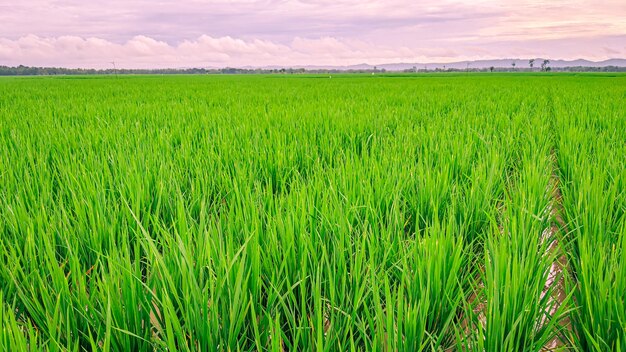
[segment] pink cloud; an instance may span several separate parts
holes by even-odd
[[[56,38],[45,38],[30,35],[14,40],[0,39],[0,60],[12,64],[40,65],[44,62],[53,65],[80,67],[108,67],[113,60],[121,67],[135,68],[146,67],[229,66],[262,65],[304,65],[310,62],[322,64],[340,65],[358,63],[368,59],[399,59],[404,55],[416,55],[405,47],[399,50],[361,43],[352,43],[329,37],[315,39],[295,38],[290,44],[282,44],[260,39],[247,40],[229,37],[214,37],[203,35],[194,40],[186,40],[177,45],[171,45],[146,36],[136,36],[121,44],[97,38],[84,38],[73,36],[64,36]]]
[[[550,50],[561,45],[560,51],[567,54],[558,58],[576,58],[580,50],[576,43],[593,43],[595,39],[580,39],[574,42],[560,41],[556,47],[554,41],[534,42],[532,50],[524,47],[504,45],[497,42],[476,44],[472,43],[424,47],[388,46],[355,40],[348,40],[331,37],[312,39],[297,37],[285,44],[267,40],[226,37],[213,37],[205,35],[173,45],[145,36],[136,36],[123,43],[117,43],[99,38],[83,38],[75,36],[66,36],[47,38],[30,35],[13,40],[0,38],[0,64],[18,65],[108,68],[114,60],[119,67],[131,68],[174,67],[205,67],[281,65],[285,66],[324,65],[349,65],[367,62],[373,64],[396,62],[444,62],[502,57],[532,56],[536,51],[549,56]],[[626,56],[625,47],[604,45],[596,52],[585,55],[594,59],[603,59],[613,56]],[[618,42],[624,38],[618,37],[611,40]]]
[[[619,0],[520,0],[512,3],[495,0],[332,0],[183,0],[175,2],[160,0],[110,0],[98,2],[71,0],[26,0],[7,6],[0,5],[0,64],[54,66],[106,67],[114,60],[122,66],[133,67],[244,66],[249,65],[342,65],[366,62],[374,64],[397,61],[450,61],[527,56],[600,59],[626,55],[624,45],[626,38],[626,2]]]

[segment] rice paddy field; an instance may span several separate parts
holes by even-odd
[[[626,75],[518,74],[452,74],[365,76],[352,75],[168,76],[1,78],[0,86],[0,351],[491,351],[626,351]]]

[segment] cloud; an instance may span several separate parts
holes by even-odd
[[[64,0],[25,0],[9,5],[0,5],[0,64],[16,64],[96,67],[105,67],[113,60],[126,67],[242,66],[251,65],[342,65],[366,62],[374,64],[395,61],[450,61],[523,56],[545,56],[553,58],[574,58],[603,59],[612,56],[625,56],[626,28],[626,3],[622,0],[518,0],[513,3],[494,0],[182,0],[175,2],[163,0],[116,0],[94,1]]]
[[[69,35],[100,38],[120,42],[137,35],[144,35],[173,44],[182,40],[208,34],[218,37],[229,36],[248,39],[253,38],[287,42],[298,36],[312,38],[337,37],[366,40],[381,33],[399,32],[409,36],[419,35],[443,38],[456,38],[470,34],[490,36],[507,35],[510,31],[521,35],[528,29],[571,25],[583,28],[601,25],[605,35],[623,34],[625,29],[626,2],[619,0],[554,0],[550,1],[524,0],[505,2],[498,0],[308,0],[185,0],[175,2],[162,0],[116,0],[94,1],[62,0],[24,0],[10,5],[0,5],[0,37],[16,39],[31,33],[45,38]],[[394,42],[398,36],[387,39]]]
[[[416,54],[406,48],[393,49],[380,47],[362,42],[349,43],[335,38],[327,37],[316,39],[309,39],[297,37],[288,45],[265,40],[245,40],[228,36],[222,37],[214,37],[203,35],[194,40],[185,40],[175,46],[146,36],[136,36],[121,44],[98,38],[83,38],[75,36],[63,36],[55,38],[44,38],[33,35],[29,35],[15,40],[0,39],[0,60],[9,64],[44,65],[80,67],[109,67],[114,60],[119,67],[135,68],[152,67],[206,67],[276,65],[302,65],[313,62],[317,64],[340,65],[357,63],[367,59],[396,59]]]
[[[110,68],[114,61],[119,68],[151,68],[275,66],[336,65],[349,65],[363,63],[377,64],[396,62],[442,62],[509,57],[524,57],[539,56],[572,59],[580,57],[580,42],[588,49],[598,45],[598,50],[587,51],[585,57],[593,59],[604,59],[621,55],[626,57],[626,48],[620,46],[626,36],[611,37],[601,41],[596,38],[579,38],[575,40],[559,40],[551,39],[533,42],[531,49],[528,45],[511,46],[509,42],[492,41],[488,42],[443,43],[438,47],[431,46],[419,47],[381,45],[359,40],[349,40],[332,37],[311,38],[297,37],[285,44],[268,40],[235,38],[230,36],[216,37],[202,35],[195,39],[183,41],[177,44],[172,44],[142,35],[134,36],[122,44],[96,37],[83,38],[77,36],[43,37],[28,35],[14,40],[0,38],[0,64],[9,65],[50,66],[96,68]],[[555,50],[561,54],[555,57]]]

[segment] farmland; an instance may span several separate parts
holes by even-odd
[[[626,75],[452,74],[365,76],[350,75],[168,76],[1,78],[0,88],[0,350],[232,351],[243,350],[295,351],[402,350],[540,351],[550,349],[604,352],[626,348]]]

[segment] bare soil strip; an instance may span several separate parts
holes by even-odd
[[[467,300],[468,305],[472,308],[472,312],[478,321],[473,322],[471,317],[463,315],[460,326],[463,330],[464,335],[467,341],[471,341],[472,333],[471,329],[475,328],[474,324],[477,322],[484,329],[486,325],[486,316],[485,312],[487,305],[487,301],[483,294],[484,284],[482,280],[485,270],[484,263],[475,263],[478,264],[476,276],[473,278],[476,285],[473,289]],[[505,221],[504,216],[506,208],[503,200],[498,202],[497,209],[498,219],[497,224],[500,234],[504,234],[504,225]]]
[[[552,309],[548,314],[552,316],[562,305],[567,295],[565,288],[565,276],[569,274],[567,258],[561,246],[559,246],[559,241],[567,233],[566,224],[563,218],[562,197],[560,189],[558,171],[559,171],[556,150],[552,149],[550,157],[551,157],[552,171],[548,192],[550,192],[550,203],[547,210],[551,219],[549,227],[545,229],[542,235],[542,241],[551,241],[545,255],[556,254],[556,258],[550,267],[547,279],[541,297],[542,298],[551,290],[550,295]],[[557,336],[550,341],[544,346],[543,351],[555,351],[564,349],[565,345],[561,338]],[[561,320],[560,325],[565,329],[569,329],[570,323],[568,318]]]
[[[554,315],[563,303],[567,295],[565,288],[565,275],[569,274],[569,267],[566,255],[560,245],[560,241],[567,232],[567,227],[563,218],[562,197],[559,184],[560,178],[556,152],[553,148],[551,155],[552,172],[547,191],[550,195],[550,201],[546,213],[550,218],[549,226],[542,233],[542,241],[551,241],[544,255],[551,255],[556,254],[556,259],[551,265],[541,298],[550,292],[551,310],[547,313],[551,316]],[[485,310],[487,302],[479,294],[484,283],[477,279],[477,286],[468,299],[469,304],[473,307],[473,312],[478,318],[478,322],[484,327],[486,323]],[[543,347],[542,351],[558,351],[568,348],[560,336],[556,336]],[[500,217],[498,226],[501,234],[504,234],[504,225],[507,221],[501,217],[505,212],[504,204],[500,204]],[[472,324],[467,317],[461,323],[467,337],[471,335]],[[560,326],[566,329],[570,329],[570,322],[568,317],[560,321]],[[545,324],[545,320],[539,324]]]

